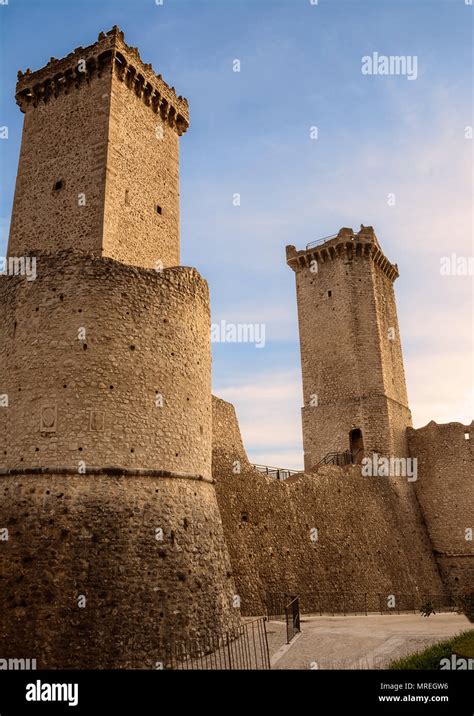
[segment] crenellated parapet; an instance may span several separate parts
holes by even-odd
[[[306,249],[298,251],[293,245],[286,246],[286,256],[287,264],[296,272],[312,266],[315,260],[319,265],[344,256],[350,259],[356,256],[364,257],[373,261],[388,277],[393,282],[399,275],[397,264],[393,264],[385,257],[372,227],[361,225],[360,231],[356,233],[350,228],[341,228],[338,234],[320,241],[313,242],[307,245]]]
[[[125,42],[123,32],[115,25],[112,30],[106,33],[101,32],[96,43],[85,48],[79,47],[60,61],[52,57],[46,66],[34,72],[29,69],[24,73],[19,70],[16,91],[16,100],[22,112],[26,112],[42,103],[53,101],[61,95],[77,90],[91,83],[96,77],[100,77],[106,72],[113,71],[155,114],[159,114],[180,136],[186,131],[189,125],[189,109],[187,100],[181,96],[177,96],[174,87],[170,87],[162,78],[161,74],[156,75],[151,64],[142,61],[137,48],[128,46]]]

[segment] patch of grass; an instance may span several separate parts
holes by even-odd
[[[456,654],[460,657],[467,658],[474,658],[474,630],[470,630],[460,634],[453,638],[435,644],[421,652],[417,652],[388,664],[387,668],[391,670],[440,670],[440,663],[441,659],[446,658],[450,659],[452,654]]]
[[[461,657],[474,659],[474,630],[471,630],[460,635],[454,640],[455,642],[454,653]]]

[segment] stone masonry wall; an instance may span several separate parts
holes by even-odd
[[[115,26],[109,33],[100,33],[97,43],[85,48],[78,48],[61,60],[51,58],[47,65],[34,72],[19,73],[16,97],[25,118],[10,234],[9,255],[19,257],[40,251],[53,252],[66,248],[85,251],[147,268],[179,265],[179,138],[189,126],[189,104],[141,59],[137,49],[127,46],[120,30]]]
[[[384,387],[384,392],[387,398],[387,407],[390,436],[391,454],[398,456],[406,456],[408,452],[406,437],[406,428],[412,425],[411,413],[409,409],[400,333],[393,281],[381,270],[374,267],[373,275],[375,299],[377,308],[376,312],[380,339],[381,365]]]
[[[421,506],[442,577],[452,594],[474,586],[474,552],[471,529],[474,532],[474,424],[464,425],[459,423],[437,424],[433,421],[423,428],[407,430],[410,454],[418,459],[418,480],[415,486],[418,499]]]
[[[0,394],[9,398],[0,408],[0,528],[8,528],[8,539],[0,542],[0,610],[2,614],[0,653],[35,658],[43,668],[153,668],[157,661],[165,661],[164,644],[222,631],[238,623],[240,615],[233,602],[235,590],[211,473],[210,316],[208,286],[194,269],[179,267],[158,272],[124,265],[116,261],[66,251],[39,256],[36,281],[4,276],[0,281]]]
[[[391,455],[403,456],[407,454],[405,431],[411,420],[407,399],[393,283],[397,270],[383,257],[371,227],[362,227],[360,234],[353,235],[349,229],[341,229],[338,236],[317,249],[298,252],[292,247],[287,247],[287,261],[295,271],[301,351],[304,403],[302,412],[305,467],[308,471],[329,452],[341,452],[349,449],[349,432],[355,428],[361,428],[365,450]]]
[[[196,480],[135,475],[59,474],[46,475],[0,475],[0,526],[9,530],[8,541],[0,542],[0,651],[2,657],[37,658],[37,668],[157,668],[157,663],[166,661],[166,645],[204,635],[220,633],[239,622],[239,610],[234,607],[235,588],[213,484]]]
[[[112,83],[112,94],[110,114],[104,225],[104,254],[126,263],[154,268],[161,260],[162,266],[177,266],[180,260],[179,217],[179,138],[176,131],[137,96],[114,72]]]
[[[101,256],[107,147],[108,119],[110,104],[111,72],[82,83],[78,89],[46,102],[40,102],[36,108],[31,106],[26,109],[10,231],[8,254],[16,257],[29,255],[38,250],[52,252],[67,248],[92,252]],[[86,205],[79,204],[80,193],[85,196]],[[54,190],[57,181],[63,181],[62,189]]]
[[[0,394],[8,394],[9,408],[0,408],[6,426],[0,437],[0,467],[77,466],[82,462],[89,466],[119,465],[123,467],[153,468],[211,476],[211,393],[210,322],[208,285],[194,269],[179,267],[161,272],[127,266],[110,260],[66,252],[39,257],[36,280],[29,282],[23,277],[4,276],[0,280],[0,358],[3,368],[0,378]]]
[[[340,599],[342,593],[359,596],[361,610],[365,591],[369,594],[369,608],[378,609],[378,593],[383,600],[390,594],[407,595],[424,594],[443,594],[443,588],[425,528],[409,500],[404,504],[400,495],[413,489],[413,484],[407,484],[398,490],[385,478],[362,477],[359,467],[342,468],[327,466],[312,474],[301,474],[280,482],[255,470],[249,463],[244,450],[233,405],[213,397],[213,475],[216,480],[217,496],[237,588],[245,613],[261,611],[265,591],[301,593],[303,610],[309,608],[316,593],[332,592],[334,599]],[[312,528],[319,530],[317,542],[311,541]],[[240,473],[234,471],[238,464]]]
[[[36,280],[13,275],[0,277],[0,545],[0,653],[7,657],[36,659],[39,668],[155,668],[167,659],[167,648],[174,642],[219,634],[241,622],[211,471],[212,436],[209,286],[194,269],[179,266],[178,138],[189,126],[188,104],[126,42],[116,26],[87,48],[77,48],[61,60],[53,58],[40,71],[19,73],[16,98],[25,118],[9,245],[9,256],[37,255]]]

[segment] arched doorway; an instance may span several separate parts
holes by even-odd
[[[352,462],[356,464],[360,464],[363,458],[364,454],[364,448],[362,432],[359,428],[355,428],[349,432],[350,448],[352,458]]]

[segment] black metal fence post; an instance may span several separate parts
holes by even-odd
[[[291,639],[300,631],[300,622],[299,599],[297,595],[293,597],[289,597],[291,602],[285,605],[285,615],[287,635],[287,643],[290,643]]]

